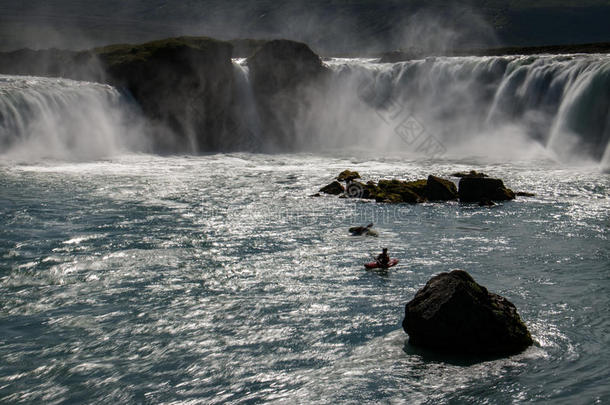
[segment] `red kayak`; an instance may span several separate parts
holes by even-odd
[[[365,263],[364,265],[366,269],[386,269],[395,266],[399,261],[400,260],[394,258],[389,260],[389,262],[387,266],[383,266],[379,263],[376,261]]]

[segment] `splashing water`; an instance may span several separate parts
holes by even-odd
[[[118,91],[111,86],[63,79],[15,76],[0,76],[0,153],[4,158],[28,161],[33,161],[43,158],[78,160],[88,160],[115,155],[122,152],[146,150],[147,144],[142,134],[142,122]]]

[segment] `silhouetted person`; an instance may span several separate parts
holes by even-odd
[[[381,254],[379,255],[378,256],[376,260],[379,264],[380,266],[384,267],[388,267],[390,259],[390,258],[387,252],[388,250],[387,248],[383,248],[383,250]]]

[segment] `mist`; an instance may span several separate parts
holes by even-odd
[[[301,89],[302,106],[289,125],[294,128],[296,149],[312,151],[329,150],[364,150],[376,154],[397,153],[418,158],[475,159],[495,162],[540,159],[566,163],[582,162],[589,164],[604,159],[609,138],[608,111],[610,104],[607,79],[610,67],[603,57],[593,56],[541,57],[489,57],[431,58],[391,64],[380,64],[372,60],[336,59],[326,62],[333,72],[333,78],[324,92],[317,89]]]
[[[46,159],[78,161],[105,158],[129,152],[150,152],[150,142],[146,135],[149,130],[144,120],[138,113],[137,109],[112,87],[105,85],[67,80],[21,76],[0,76],[0,158],[5,160],[31,162]]]

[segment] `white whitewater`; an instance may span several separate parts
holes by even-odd
[[[610,132],[610,55],[537,55],[533,56],[488,57],[439,57],[395,63],[377,63],[373,60],[357,59],[332,59],[327,64],[343,82],[342,91],[334,91],[335,97],[339,97],[333,104],[340,105],[345,98],[359,99],[349,110],[358,112],[352,116],[350,132],[357,133],[359,125],[376,133],[374,137],[381,145],[397,133],[401,122],[414,118],[423,132],[439,141],[446,153],[461,156],[496,154],[498,158],[524,158],[533,154],[541,154],[561,162],[580,160],[601,161],[606,153]],[[385,122],[374,129],[371,123],[376,118],[361,107],[362,102]],[[402,148],[415,147],[403,141]],[[392,150],[401,145],[394,144]]]
[[[291,150],[314,152],[353,149],[385,154],[389,152],[428,158],[468,159],[473,158],[496,162],[547,158],[559,162],[593,162],[607,168],[610,158],[610,55],[536,55],[501,57],[439,57],[395,63],[379,63],[371,59],[332,59],[325,62],[335,73],[323,92],[305,89],[300,109],[293,115],[283,117],[294,130]],[[111,86],[63,79],[16,76],[0,76],[0,155],[5,159],[30,161],[39,159],[92,160],[127,152],[151,150],[148,145],[154,136],[154,128],[146,127],[125,97]],[[228,134],[205,134],[220,139],[217,146],[222,150],[269,151],[273,149],[257,111],[256,98],[249,80],[249,71],[246,59],[234,59],[235,99]]]
[[[106,157],[129,151],[146,149],[139,126],[141,122],[119,92],[111,86],[95,83],[73,81],[65,79],[18,76],[0,76],[0,156],[6,159],[29,161],[41,159],[86,160]]]

